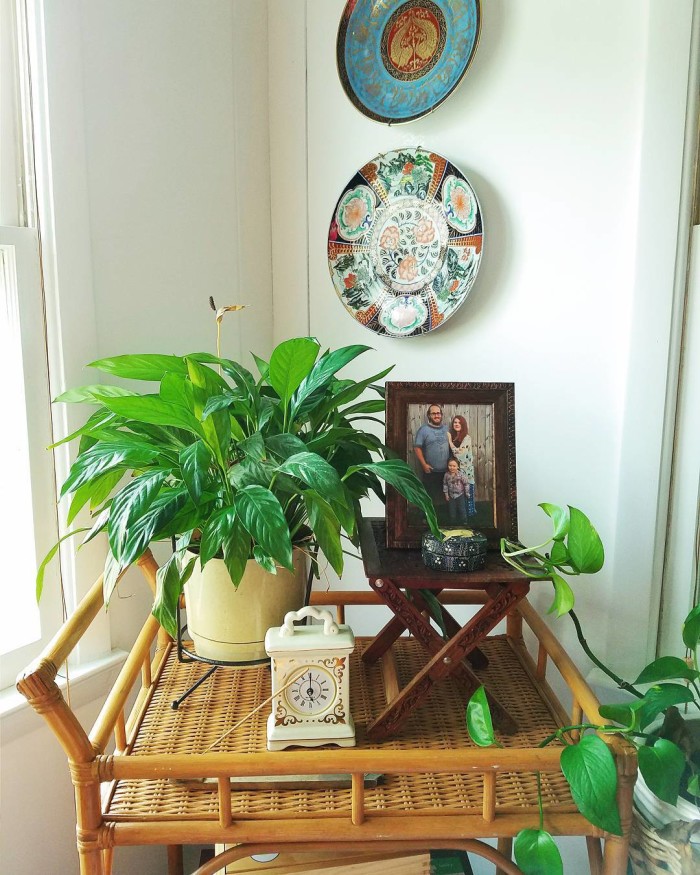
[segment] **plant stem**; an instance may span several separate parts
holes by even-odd
[[[537,783],[538,804],[539,814],[539,827],[540,831],[544,831],[544,822],[543,807],[541,785],[541,775],[540,771],[535,772]]]
[[[591,650],[583,634],[582,627],[574,610],[572,609],[569,614],[575,626],[578,640],[582,648],[591,661],[607,675],[611,679],[615,682],[618,687],[628,692],[632,695],[640,699],[644,697],[642,693],[635,687],[618,676],[597,658]]]

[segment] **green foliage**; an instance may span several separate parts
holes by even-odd
[[[151,354],[118,356],[93,362],[91,366],[115,378],[147,382],[148,392],[139,393],[117,386],[90,385],[67,391],[57,401],[97,405],[83,427],[68,437],[81,443],[60,495],[71,497],[70,520],[87,505],[97,519],[87,539],[106,529],[110,551],[105,568],[105,596],[107,601],[121,572],[155,541],[180,538],[177,554],[160,570],[154,613],[169,632],[175,632],[176,604],[192,565],[183,566],[184,545],[198,540],[200,565],[221,556],[237,586],[250,558],[269,570],[292,566],[292,548],[299,546],[312,555],[319,548],[339,575],[343,569],[342,533],[356,539],[356,516],[360,499],[372,492],[382,495],[382,479],[424,510],[433,533],[439,534],[434,509],[423,487],[403,461],[386,459],[383,443],[357,425],[358,419],[384,410],[383,390],[373,384],[388,373],[388,369],[358,381],[338,378],[338,372],[370,348],[359,344],[324,353],[316,340],[306,337],[285,341],[272,352],[269,362],[254,356],[260,375],[259,379],[239,363],[202,352],[183,356]],[[56,552],[55,547],[38,570],[37,593],[41,592],[46,564]],[[367,389],[379,397],[361,399]]]
[[[466,718],[468,730],[471,738],[479,746],[486,747],[497,744],[496,740],[489,706],[484,687],[480,686],[471,697],[467,706]]]
[[[590,651],[573,610],[573,593],[561,574],[577,575],[599,571],[603,564],[604,552],[599,536],[587,517],[579,509],[544,503],[540,506],[552,521],[553,531],[549,540],[539,546],[530,548],[505,540],[501,542],[502,555],[509,563],[534,580],[552,580],[556,596],[551,609],[559,615],[571,611],[580,642],[591,660],[633,698],[628,703],[600,705],[599,714],[611,723],[600,725],[588,723],[562,728],[541,742],[541,747],[557,739],[563,742],[560,764],[579,810],[595,825],[612,834],[622,834],[616,801],[617,777],[614,759],[604,739],[607,734],[623,735],[637,749],[639,769],[651,791],[670,804],[675,804],[681,787],[694,797],[700,796],[700,780],[697,770],[698,752],[688,748],[689,733],[676,706],[681,704],[694,709],[691,715],[697,718],[700,707],[700,670],[698,666],[697,649],[700,642],[700,605],[694,606],[683,623],[682,638],[692,657],[686,660],[673,656],[661,656],[641,670],[633,685],[619,678]],[[524,829],[515,840],[515,860],[526,875],[562,872],[561,861],[550,835],[543,829],[542,798],[540,793],[540,829]],[[473,742],[483,746],[496,743],[484,690],[479,688],[467,706],[467,727]],[[664,725],[652,732],[650,727],[665,714]],[[581,733],[579,741],[572,744],[569,733],[574,730]],[[649,685],[642,693],[635,685]],[[674,742],[683,739],[683,748]]]
[[[524,829],[519,832],[515,838],[513,848],[516,863],[525,875],[563,875],[563,863],[558,849],[551,835],[543,829]]]
[[[600,537],[588,518],[583,512],[572,506],[562,507],[545,502],[538,505],[552,519],[553,531],[549,539],[542,544],[534,547],[524,547],[505,538],[501,540],[501,554],[506,561],[527,576],[536,580],[551,580],[555,594],[549,612],[555,612],[559,616],[569,612],[574,606],[574,594],[563,575],[594,574],[602,568],[604,561],[604,549]],[[544,551],[551,544],[549,552]]]
[[[584,735],[578,743],[563,748],[560,759],[561,768],[569,784],[574,800],[582,814],[593,824],[612,834],[621,835],[622,831],[616,803],[617,775],[614,757],[605,743],[598,735]]]

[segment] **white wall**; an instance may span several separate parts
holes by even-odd
[[[627,0],[618,3],[496,0],[483,5],[483,30],[473,64],[459,88],[433,115],[393,129],[366,119],[346,100],[336,72],[336,32],[344,0],[301,0],[274,6],[293,28],[306,19],[307,87],[299,76],[296,116],[271,116],[273,139],[296,154],[303,143],[307,168],[297,167],[297,194],[287,201],[308,206],[308,311],[305,307],[303,275],[299,276],[296,319],[328,346],[367,342],[378,351],[362,360],[361,369],[396,364],[392,380],[514,381],[516,388],[516,429],[520,535],[526,543],[539,543],[549,528],[536,504],[541,501],[572,504],[586,511],[598,527],[607,549],[606,568],[595,578],[576,582],[577,606],[587,625],[591,644],[623,670],[646,655],[654,570],[652,552],[656,521],[661,431],[664,409],[692,3]],[[382,151],[421,144],[450,158],[473,182],[485,215],[484,261],[470,298],[443,328],[422,338],[378,338],[347,316],[332,287],[326,261],[327,232],[336,198],[357,168]],[[302,228],[293,227],[292,234],[275,240],[275,307],[287,307],[288,276],[277,267],[304,245]],[[275,190],[288,165],[273,152],[273,213]],[[271,81],[282,81],[288,57],[272,56]],[[570,623],[560,620],[555,630],[577,652]],[[551,592],[534,589],[534,602],[546,609]],[[357,565],[345,577],[362,580]],[[620,653],[620,636],[633,638]],[[621,597],[626,617],[621,630]],[[276,325],[277,341],[286,334]]]

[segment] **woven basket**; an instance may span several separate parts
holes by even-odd
[[[658,829],[651,825],[635,806],[629,852],[633,875],[691,875],[696,875],[700,870],[700,847],[696,844],[690,844],[689,837],[691,832],[700,830],[700,822],[690,823],[679,821]]]

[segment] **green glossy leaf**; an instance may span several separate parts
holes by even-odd
[[[127,566],[141,556],[151,542],[160,536],[162,530],[185,504],[189,497],[186,488],[181,487],[176,489],[163,490],[153,502],[145,513],[134,520],[130,523],[119,554],[115,556],[123,567]]]
[[[685,620],[683,626],[682,635],[684,644],[690,649],[694,651],[697,647],[700,640],[700,603],[690,611]]]
[[[165,425],[183,429],[200,437],[204,436],[202,425],[190,410],[183,406],[163,400],[159,395],[144,395],[142,396],[104,399],[105,406],[116,413],[127,418],[157,425]]]
[[[203,493],[209,481],[209,467],[212,461],[211,451],[203,440],[198,440],[188,446],[183,448],[179,455],[179,461],[183,481],[195,505],[200,504]]]
[[[214,374],[211,369],[187,358],[188,374],[193,387],[194,403],[194,412],[197,419],[201,420],[205,406],[209,398],[221,392],[222,379]],[[231,435],[231,420],[227,411],[217,411],[208,416],[201,424],[204,439],[222,468],[226,467],[226,456]]]
[[[71,389],[61,394],[55,399],[55,403],[86,403],[101,404],[104,398],[114,397],[133,396],[138,393],[116,386],[95,384]]]
[[[226,358],[220,358],[208,353],[196,353],[192,354],[188,354],[187,358],[203,363],[220,365],[223,371],[234,380],[235,384],[247,395],[254,389],[256,381],[252,374],[243,366],[238,363]]]
[[[563,862],[559,851],[551,835],[544,830],[530,829],[524,829],[517,834],[514,841],[513,848],[516,863],[525,875],[563,875]]]
[[[67,518],[67,524],[70,525],[83,507],[89,503],[91,508],[94,509],[102,504],[107,498],[115,486],[119,483],[123,476],[122,470],[108,472],[84,484],[74,492]]]
[[[687,787],[687,791],[690,796],[696,797],[700,797],[700,777],[697,773],[692,775],[688,782]]]
[[[103,599],[105,607],[108,607],[113,593],[121,576],[125,571],[127,566],[117,561],[109,549],[107,553],[103,573]]]
[[[661,799],[671,805],[675,805],[677,801],[681,778],[685,768],[686,762],[683,754],[676,744],[663,738],[658,738],[653,746],[640,746],[637,751],[639,769],[646,783],[653,793]]]
[[[567,548],[563,542],[558,540],[553,543],[549,556],[551,563],[556,566],[570,566],[570,559]]]
[[[634,682],[634,685],[641,684],[655,683],[660,681],[673,679],[696,680],[700,675],[698,671],[689,667],[683,659],[673,656],[666,656],[655,660],[646,666]]]
[[[354,420],[360,418],[353,414],[385,412],[385,401],[382,399],[367,399],[345,408],[342,412],[343,417],[350,417]]]
[[[229,469],[229,481],[238,489],[242,489],[250,485],[256,485],[268,487],[276,470],[274,464],[266,462],[258,462],[250,458],[245,458]],[[276,486],[280,486],[279,482],[276,482]]]
[[[622,726],[631,729],[638,729],[638,714],[630,705],[616,704],[601,704],[599,707],[599,713],[605,719],[618,723]]]
[[[597,532],[586,515],[575,507],[569,506],[569,530],[567,542],[570,558],[580,573],[592,574],[600,570],[604,563],[604,549],[600,538]]]
[[[102,359],[92,362],[88,366],[124,379],[142,380],[160,382],[166,372],[179,373],[183,374],[187,373],[187,367],[183,358],[170,355],[148,354],[137,354],[133,355],[124,355]]]
[[[565,537],[569,530],[569,511],[568,507],[561,507],[547,502],[543,502],[538,505],[551,518],[553,525],[553,530],[552,539],[556,541],[560,541]]]
[[[614,835],[621,835],[622,831],[616,802],[617,776],[615,761],[608,747],[602,739],[596,735],[586,735],[576,744],[567,746],[562,750],[560,762],[562,770],[569,784],[575,802],[581,813],[594,825]]]
[[[264,461],[266,453],[265,443],[261,434],[255,432],[254,434],[240,442],[238,447],[241,452],[254,461]]]
[[[90,416],[83,426],[47,447],[47,449],[53,449],[61,445],[69,442],[77,437],[92,435],[93,431],[101,429],[102,427],[122,421],[118,416],[102,406]]]
[[[255,362],[261,377],[263,380],[267,380],[269,372],[269,363],[260,357],[253,353],[252,352],[252,357]]]
[[[289,433],[273,434],[265,438],[265,443],[268,449],[275,455],[282,459],[286,459],[298,453],[307,451],[307,445],[298,437]]]
[[[346,383],[339,391],[334,393],[321,407],[319,412],[322,417],[334,410],[337,410],[360,396],[367,388],[373,388],[375,381],[385,378],[393,369],[393,365],[388,368],[364,380],[356,382],[351,380]]]
[[[238,586],[244,574],[250,556],[251,546],[250,536],[244,529],[240,519],[235,517],[227,533],[224,533],[222,544],[224,561],[234,586]]]
[[[48,552],[42,561],[37,571],[35,583],[35,592],[37,604],[39,602],[42,594],[46,569],[48,565],[58,551],[62,543],[69,538],[88,530],[87,527],[81,527],[63,535]]]
[[[202,531],[199,554],[202,567],[219,553],[225,540],[231,536],[236,518],[236,512],[235,507],[231,505],[214,512]]]
[[[482,684],[474,693],[469,700],[466,711],[466,719],[468,731],[471,739],[479,746],[486,747],[496,744],[491,714],[484,686]]]
[[[171,637],[176,638],[178,634],[177,623],[177,605],[185,584],[194,570],[196,559],[191,557],[181,569],[179,554],[175,552],[163,566],[159,567],[156,577],[156,594],[152,610],[152,614]]]
[[[310,338],[303,337],[292,339],[279,344],[273,352],[269,364],[268,381],[278,394],[285,407],[293,394],[308,375],[313,367],[320,349],[318,343]]]
[[[330,447],[337,447],[344,438],[350,438],[355,441],[361,432],[351,427],[334,427],[308,440],[304,448],[310,451],[320,453]]]
[[[266,571],[271,574],[276,575],[277,573],[277,566],[273,559],[268,555],[256,544],[253,549],[253,556],[256,562]]]
[[[643,698],[632,703],[631,707],[639,711],[639,727],[644,730],[656,717],[670,706],[692,702],[694,697],[692,691],[684,685],[667,683],[655,685],[646,691]]]
[[[154,460],[158,454],[156,449],[145,444],[123,443],[114,442],[106,445],[98,444],[78,456],[73,464],[61,490],[61,496],[74,492],[83,485],[108,472],[116,469],[123,470],[145,466]]]
[[[143,516],[155,500],[168,474],[168,471],[158,470],[133,478],[115,497],[111,505],[108,532],[110,547],[114,556],[126,565],[132,560],[126,561],[123,556],[124,547],[132,527],[137,519]]]
[[[309,487],[334,502],[345,501],[340,478],[335,468],[320,456],[312,452],[304,451],[291,456],[280,465],[279,471],[298,478]]]
[[[189,378],[195,386],[205,389],[208,396],[213,396],[229,389],[229,385],[222,375],[216,370],[206,366],[200,355],[188,355],[184,357],[187,364],[187,371]]]
[[[202,421],[206,419],[213,413],[224,410],[228,410],[238,404],[240,400],[237,396],[229,392],[213,395],[207,399],[202,412]]]
[[[233,503],[245,529],[266,553],[287,569],[293,570],[291,537],[284,512],[278,500],[273,494],[263,487],[252,485],[238,492]]]
[[[569,612],[574,606],[575,600],[573,592],[565,579],[552,571],[551,578],[554,588],[554,599],[547,613],[555,613],[559,617]]]
[[[110,508],[106,507],[97,517],[94,521],[91,527],[81,542],[79,549],[92,540],[100,533],[106,529],[110,515]]]
[[[405,462],[398,459],[389,459],[352,467],[348,472],[348,476],[355,470],[370,470],[399,492],[405,498],[423,511],[431,531],[435,536],[442,540],[442,534],[438,524],[436,513],[431,499],[424,486]]]
[[[340,523],[332,508],[319,494],[312,490],[307,490],[303,496],[308,515],[310,526],[321,550],[339,577],[342,573],[344,560],[340,534]]]
[[[328,384],[335,373],[359,355],[371,348],[363,345],[353,345],[334,351],[326,353],[319,359],[311,371],[298,388],[292,400],[292,416],[295,417],[305,400],[315,392]]]

